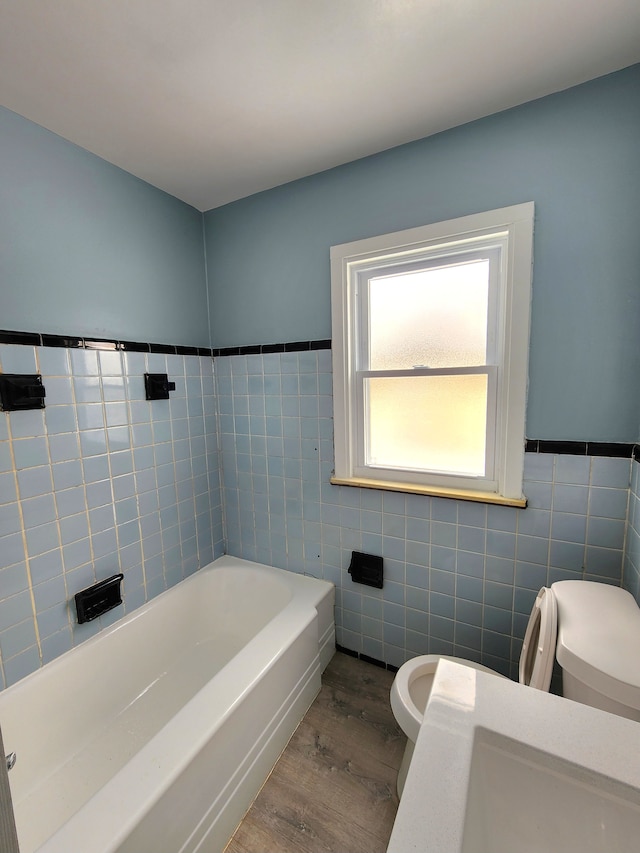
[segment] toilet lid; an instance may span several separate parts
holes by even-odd
[[[543,691],[549,690],[555,657],[557,632],[557,606],[555,596],[550,588],[542,587],[538,593],[528,623],[519,662],[519,682]]]

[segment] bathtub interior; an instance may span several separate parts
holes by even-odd
[[[236,660],[293,601],[292,585],[282,581],[277,571],[241,562],[242,566],[208,567],[32,676],[0,695],[0,711],[5,739],[20,756],[10,780],[23,851],[35,850],[120,772],[232,660]]]

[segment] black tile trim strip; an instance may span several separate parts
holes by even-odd
[[[92,337],[67,336],[54,334],[16,331],[10,330],[0,330],[0,344],[7,344],[36,346],[59,347],[74,349],[82,348],[103,351],[117,351],[188,355],[210,357],[215,353],[211,348],[128,341],[121,341],[114,339],[103,339]]]
[[[212,354],[214,357],[225,356],[231,356],[240,355],[240,347],[228,347],[226,348],[215,348],[212,350]]]
[[[120,342],[122,350],[132,352],[139,352],[150,353],[150,344],[148,343],[137,342],[127,341],[122,341]]]
[[[74,337],[70,337],[59,335],[54,335],[42,334],[42,345],[49,347],[57,347],[73,349],[74,348],[81,348],[84,346],[84,342],[82,338]]]
[[[621,458],[633,458],[638,459],[640,455],[640,445],[632,443],[567,441],[535,440],[525,439],[525,452],[540,453],[547,453],[561,455],[576,455]]]
[[[142,352],[149,353],[205,356],[226,356],[311,351],[331,349],[331,339],[267,344],[260,344],[221,348],[200,347],[129,341],[120,341],[116,339],[107,339],[7,330],[0,330],[0,344],[10,344],[74,348],[84,348],[92,350]]]
[[[587,455],[594,456],[616,457],[623,458],[629,458],[633,456],[636,445],[629,443],[587,442]]]
[[[336,651],[340,652],[361,660],[364,662],[380,667],[394,673],[398,671],[398,667],[384,662],[369,656],[364,653],[360,653],[336,643]]]
[[[150,343],[149,348],[151,353],[164,354],[176,354],[176,349],[175,345],[168,345],[164,344]]]
[[[36,333],[14,331],[0,330],[0,343],[23,345],[40,345],[41,339],[40,334]]]
[[[311,349],[311,341],[300,341],[298,342],[293,342],[285,343],[285,352],[289,352],[308,351]]]
[[[538,450],[542,453],[560,454],[581,455],[587,455],[587,442],[575,441],[564,441],[540,440]]]
[[[327,339],[322,340],[291,342],[283,343],[241,346],[237,347],[214,348],[212,352],[214,357],[221,357],[241,355],[268,354],[289,352],[312,351],[327,349],[331,349],[331,340]]]

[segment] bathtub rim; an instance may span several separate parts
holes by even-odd
[[[86,649],[85,655],[99,641],[122,630],[127,624],[140,619],[153,607],[178,589],[201,580],[202,574],[226,568],[253,568],[269,574],[281,583],[283,577],[299,579],[291,582],[294,586],[300,582],[310,581],[326,585],[330,588],[336,586],[332,582],[274,567],[230,555],[222,555],[151,599],[128,613],[124,613],[114,622],[41,666],[37,669],[0,691],[0,708],[1,710],[3,696],[16,694],[38,677],[42,678],[45,671],[52,678],[56,670],[63,665],[70,656]],[[323,596],[315,597],[310,588],[304,598],[310,603],[320,601]],[[300,586],[302,591],[304,596],[304,586]],[[292,602],[287,602],[287,606]]]

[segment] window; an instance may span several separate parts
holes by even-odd
[[[422,492],[524,506],[522,482],[532,259],[534,203],[528,203],[331,248],[335,439],[335,474],[331,482]]]

